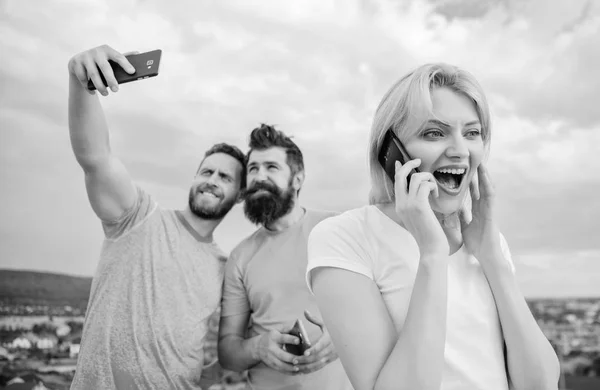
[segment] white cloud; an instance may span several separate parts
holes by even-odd
[[[366,159],[366,146],[373,113],[386,89],[405,72],[426,61],[441,61],[458,64],[476,75],[488,93],[494,116],[494,135],[490,168],[499,193],[499,217],[516,259],[522,264],[521,283],[529,294],[544,292],[563,275],[586,278],[599,248],[590,232],[599,231],[600,208],[593,202],[600,187],[595,175],[600,167],[594,151],[600,140],[596,92],[600,86],[595,73],[600,64],[598,4],[579,1],[548,4],[540,0],[500,2],[488,1],[475,10],[469,1],[360,1],[240,2],[142,2],[10,1],[3,3],[0,49],[8,60],[0,71],[2,136],[0,180],[10,189],[0,197],[0,215],[6,221],[20,218],[20,223],[2,226],[2,265],[92,273],[102,233],[86,199],[81,172],[69,149],[66,118],[67,60],[77,52],[105,43],[123,51],[163,49],[161,73],[155,78],[122,86],[120,93],[101,99],[111,128],[112,149],[123,159],[131,172],[166,207],[180,207],[185,202],[189,180],[206,148],[224,139],[245,149],[249,131],[261,122],[274,123],[297,140],[306,158],[307,178],[301,199],[309,207],[341,210],[366,204],[369,186]],[[238,206],[214,234],[227,251],[253,229]],[[27,192],[33,182],[43,193],[43,204],[53,205],[40,214],[37,193]],[[38,249],[49,252],[45,257],[23,242],[32,238],[39,241]],[[574,292],[575,281],[557,291]],[[57,222],[67,217],[77,228]],[[25,212],[14,214],[27,201]],[[48,225],[53,227],[51,234],[43,235]],[[580,291],[593,287],[584,283]]]

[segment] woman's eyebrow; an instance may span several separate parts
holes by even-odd
[[[464,124],[465,127],[470,126],[476,125],[480,125],[480,121],[478,120],[473,120],[475,121],[471,121]]]
[[[429,120],[428,120],[427,124],[434,124],[443,127],[450,127],[450,124],[446,122],[436,119],[431,119]]]
[[[452,126],[448,123],[438,119],[431,119],[427,121],[427,124],[433,124],[444,127],[450,127]],[[480,125],[480,121],[478,120],[474,120],[466,123],[462,126],[468,127],[466,126]]]

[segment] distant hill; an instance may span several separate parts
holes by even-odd
[[[39,305],[83,307],[87,305],[90,291],[92,278],[51,273],[19,270],[10,270],[0,269],[0,302],[7,304]]]

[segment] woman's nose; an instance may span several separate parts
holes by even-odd
[[[446,148],[446,153],[448,157],[459,158],[465,158],[469,156],[469,150],[465,139],[461,136],[457,137],[451,137],[450,142],[447,149]]]

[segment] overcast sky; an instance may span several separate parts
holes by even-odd
[[[0,268],[32,269],[91,276],[96,269],[103,231],[88,203],[82,173],[70,150],[67,125],[67,61],[76,53],[105,43],[122,52],[164,50],[159,77],[121,86],[120,92],[101,99],[110,126],[113,151],[123,160],[135,180],[167,208],[184,208],[192,177],[205,150],[216,142],[232,142],[246,151],[248,133],[261,122],[275,124],[294,139],[304,152],[307,176],[300,200],[307,207],[342,211],[364,205],[369,191],[366,156],[368,132],[376,105],[391,84],[410,69],[427,62],[442,61],[458,65],[475,74],[488,94],[493,116],[492,150],[489,166],[498,194],[498,221],[510,245],[523,292],[528,296],[600,296],[600,117],[600,2],[581,0],[434,0],[396,1],[376,0],[252,1],[0,0]],[[255,228],[244,219],[241,206],[236,206],[216,231],[215,238],[227,252]]]

